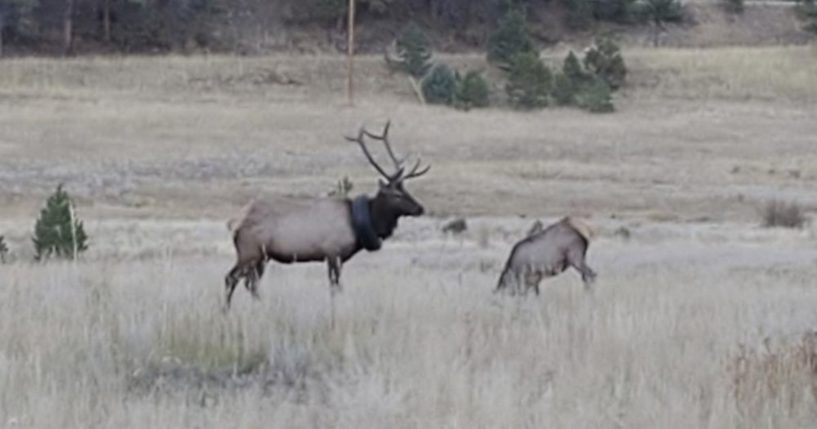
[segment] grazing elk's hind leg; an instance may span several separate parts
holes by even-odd
[[[225,278],[225,304],[224,309],[225,311],[229,309],[232,295],[242,275],[241,269],[241,265],[237,263],[228,273]]]
[[[540,271],[533,269],[529,270],[531,271],[526,272],[524,280],[525,286],[524,295],[527,295],[528,290],[533,289],[534,292],[538,297],[540,293],[539,286],[544,274]]]
[[[567,255],[568,263],[581,274],[581,275],[585,290],[589,291],[592,290],[592,285],[596,277],[596,273],[586,264],[585,255],[586,249],[582,250],[570,250]]]
[[[247,268],[247,273],[245,277],[245,288],[250,292],[254,299],[260,300],[260,296],[258,292],[258,285],[264,273],[266,262],[262,259]]]

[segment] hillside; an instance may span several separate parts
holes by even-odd
[[[319,5],[343,0],[313,0],[301,3],[282,0],[263,2],[220,0],[201,0],[202,4],[221,4],[217,9],[173,9],[184,2],[165,2],[171,6],[160,7],[161,2],[143,2],[145,6],[115,9],[105,12],[96,0],[78,0],[68,34],[60,0],[45,0],[33,3],[29,0],[1,0],[0,5],[0,25],[5,55],[38,55],[121,53],[214,52],[260,55],[279,52],[320,53],[346,51],[346,32],[343,8],[327,12]],[[793,2],[747,2],[742,14],[727,13],[721,3],[701,0],[683,3],[683,20],[677,23],[667,22],[663,31],[656,33],[656,27],[637,17],[634,12],[591,11],[592,15],[577,24],[571,2],[585,1],[608,8],[624,0],[573,0],[569,1],[525,1],[530,30],[542,47],[583,42],[600,33],[615,33],[630,46],[703,47],[745,45],[745,46],[803,44],[814,38],[797,15]],[[446,12],[435,7],[432,0],[416,10],[402,10],[413,1],[379,0],[389,5],[387,9],[375,9],[372,1],[361,1],[356,42],[358,53],[380,52],[410,20],[419,23],[434,40],[435,49],[444,52],[461,52],[482,49],[501,12],[497,7],[475,6],[486,2],[474,2]],[[24,8],[29,3],[39,5]]]

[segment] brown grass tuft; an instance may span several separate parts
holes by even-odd
[[[741,346],[730,367],[733,379],[733,394],[736,406],[743,417],[752,418],[753,414],[759,412],[770,403],[776,403],[790,408],[790,412],[804,403],[810,403],[817,395],[817,332],[811,332],[802,336],[799,340],[792,343],[774,346],[768,337],[764,342],[764,350],[760,351]]]
[[[787,202],[779,200],[769,200],[766,204],[762,211],[763,223],[765,227],[771,227],[802,228],[806,223],[807,219],[805,216],[801,205],[796,202]]]

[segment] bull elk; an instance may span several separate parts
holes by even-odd
[[[521,291],[524,295],[529,289],[533,289],[538,296],[540,292],[539,285],[543,278],[558,275],[571,266],[580,273],[586,290],[590,290],[596,274],[586,263],[586,254],[592,233],[587,225],[572,217],[566,217],[544,229],[538,220],[529,231],[527,237],[515,244],[499,279],[495,292],[511,287],[512,293],[524,286]]]
[[[342,265],[361,250],[374,251],[381,249],[382,241],[390,237],[397,226],[400,216],[421,216],[425,209],[403,186],[407,180],[422,176],[430,170],[430,165],[421,169],[419,158],[408,171],[403,160],[398,160],[390,144],[388,134],[391,122],[387,122],[380,134],[374,134],[361,127],[356,137],[345,138],[357,144],[372,167],[382,176],[376,196],[361,195],[353,199],[332,197],[294,201],[290,199],[255,200],[245,206],[239,218],[228,222],[228,227],[232,232],[238,260],[225,277],[226,298],[225,309],[229,309],[232,295],[238,283],[243,277],[245,287],[255,299],[259,298],[257,288],[268,260],[273,260],[281,263],[326,262],[332,296],[341,289],[340,278]],[[382,142],[395,169],[390,173],[377,163],[367,147],[366,138]]]

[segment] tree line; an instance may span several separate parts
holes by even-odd
[[[0,49],[5,45],[36,52],[72,54],[79,42],[98,51],[141,52],[179,50],[192,47],[224,51],[233,51],[241,30],[251,26],[263,28],[316,25],[327,29],[344,30],[348,0],[0,0]],[[417,21],[427,27],[458,36],[474,29],[493,25],[508,9],[521,7],[530,10],[566,10],[565,19],[570,28],[585,28],[597,21],[636,22],[636,3],[641,2],[668,1],[674,4],[677,0],[357,0],[357,13],[361,24],[378,21],[400,22]]]

